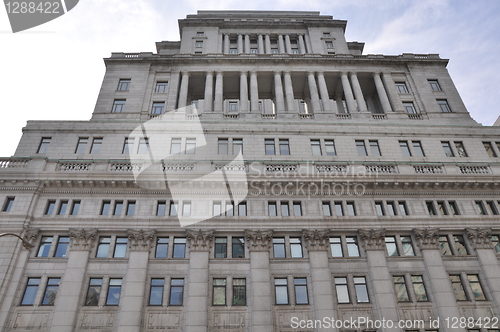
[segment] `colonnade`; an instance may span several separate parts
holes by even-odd
[[[288,34],[279,34],[273,37],[269,34],[259,34],[251,37],[250,34],[236,34],[236,43],[231,44],[231,40],[235,40],[228,34],[222,34],[220,43],[224,54],[238,54],[245,53],[270,54],[274,53],[287,54],[302,54],[309,53],[313,50],[311,44],[304,34],[299,34],[292,37]]]

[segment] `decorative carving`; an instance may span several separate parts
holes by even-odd
[[[214,235],[214,230],[201,230],[196,231],[194,230],[186,229],[186,236],[189,241],[189,246],[192,251],[205,251],[210,250],[213,241]]]
[[[483,228],[467,228],[466,230],[468,237],[471,241],[476,249],[490,249],[492,248],[492,244],[491,240],[492,236],[492,232],[491,229]]]
[[[96,237],[97,233],[97,229],[69,229],[69,235],[71,240],[70,245],[71,250],[87,250],[91,248]]]
[[[255,231],[249,230],[245,230],[245,237],[248,243],[249,249],[255,251],[269,251],[272,241],[272,236],[273,230],[259,230]]]
[[[33,246],[34,246],[37,240],[40,230],[39,228],[30,228],[26,227],[24,230],[24,232],[23,239],[27,242]]]
[[[363,239],[364,245],[366,250],[385,250],[385,237],[386,229],[361,229],[359,231],[361,239]]]
[[[306,245],[309,251],[314,250],[324,250],[329,246],[329,241],[330,229],[322,230],[309,230],[303,229],[302,231],[304,239],[306,240]]]
[[[155,240],[156,230],[154,229],[146,231],[141,230],[137,230],[127,229],[127,236],[129,240],[129,248],[140,251],[147,251],[154,246]]]
[[[421,249],[438,249],[439,245],[439,240],[438,242],[439,234],[439,229],[437,228],[432,228],[428,229],[413,229],[413,232],[420,248]]]

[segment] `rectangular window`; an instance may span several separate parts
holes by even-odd
[[[423,282],[423,278],[424,277],[415,275],[416,276],[411,276],[411,279],[416,297],[416,301],[419,302],[426,302],[428,301],[428,297],[426,291],[425,286]]]
[[[446,99],[438,99],[437,102],[442,112],[447,113],[453,112],[452,111]]]
[[[415,156],[424,157],[425,155],[420,141],[412,141],[413,148]]]
[[[111,202],[109,201],[103,201],[103,203],[101,209],[101,213],[99,214],[104,215],[108,215],[110,210]]]
[[[230,48],[230,50],[229,54],[237,54],[237,49],[235,48]]]
[[[60,236],[58,239],[58,240],[55,252],[54,257],[66,257],[67,251],[69,245],[70,239],[69,237],[64,237]]]
[[[359,156],[366,156],[368,155],[367,152],[364,140],[356,140],[355,143],[356,143],[356,147],[358,155]]]
[[[402,153],[402,155],[407,157],[412,156],[409,146],[407,141],[399,141],[400,148]]]
[[[307,282],[306,278],[294,278],[295,298],[295,303],[298,304],[308,304],[308,302]]]
[[[165,102],[153,102],[151,110],[151,114],[153,115],[157,115],[164,114],[165,108]]]
[[[487,300],[483,291],[478,275],[467,275],[467,277],[471,287],[473,296],[476,301],[485,301]]]
[[[465,244],[465,240],[463,236],[461,235],[455,235],[454,234],[453,239],[455,243],[456,255],[468,255],[468,253],[467,248]]]
[[[183,303],[184,280],[185,279],[171,279],[169,305],[174,306],[181,306]]]
[[[66,200],[61,200],[59,206],[59,208],[57,214],[60,215],[64,215],[66,212],[68,204],[68,201]]]
[[[115,201],[113,212],[113,215],[116,216],[120,216],[122,214],[123,206],[123,201]]]
[[[41,278],[28,278],[27,284],[21,301],[21,305],[34,305],[35,300],[38,290],[40,283]]]
[[[448,210],[446,209],[445,202],[441,201],[438,201],[437,204],[438,210],[441,215],[448,215]]]
[[[156,214],[158,216],[165,216],[166,212],[166,201],[158,201],[157,205]]]
[[[399,201],[398,203],[399,211],[400,215],[404,216],[409,215],[407,207],[405,202],[403,201]]]
[[[494,202],[492,201],[488,201],[487,200],[486,205],[490,214],[493,215],[498,215],[499,213],[497,208],[496,207]]]
[[[294,216],[302,216],[302,213],[301,202],[297,202],[295,201],[294,200],[293,205]]]
[[[500,236],[496,235],[493,235],[492,238],[492,244],[496,252],[496,253],[500,253]]]
[[[226,201],[225,211],[225,215],[228,216],[234,216],[234,206],[233,202],[230,201]],[[222,202],[221,205],[222,207]]]
[[[393,201],[388,201],[386,202],[387,206],[387,212],[389,216],[394,216],[396,215],[396,211],[395,206]]]
[[[130,84],[131,80],[129,79],[120,79],[118,85],[117,90],[120,91],[128,91],[129,89]]]
[[[134,201],[129,201],[127,202],[127,206],[126,215],[129,216],[133,216],[135,213],[136,202]]]
[[[53,237],[51,236],[43,236],[41,239],[40,244],[39,251],[38,249],[37,257],[48,257],[49,255],[50,248],[53,240]]]
[[[129,138],[125,138],[123,147],[122,154],[130,154],[133,148],[134,140]]]
[[[265,139],[265,154],[268,155],[275,155],[275,143],[274,139]]]
[[[43,137],[41,140],[40,144],[37,151],[38,154],[43,154],[47,153],[47,151],[51,141],[51,137]]]
[[[139,140],[138,151],[137,149],[137,154],[141,154],[144,155],[148,154],[149,140],[148,138],[142,138]]]
[[[173,258],[185,258],[186,238],[174,238],[173,253]]]
[[[235,112],[238,111],[238,102],[229,102],[229,111]]]
[[[48,278],[47,285],[45,289],[45,290],[42,301],[42,305],[53,306],[54,304],[58,289],[59,288],[60,278]]]
[[[327,156],[335,156],[336,154],[335,146],[334,144],[334,140],[324,140],[325,146],[325,151]]]
[[[215,238],[215,258],[227,258],[227,238],[223,237],[225,238]]]
[[[323,37],[331,37],[331,33],[327,32],[323,32]]]
[[[168,256],[168,250],[169,242],[169,238],[159,237],[158,237],[156,242],[155,257],[156,258],[167,258]]]
[[[275,294],[276,304],[279,305],[285,305],[289,304],[288,295],[288,290],[287,279],[285,278],[277,278],[274,280],[275,288]]]
[[[350,302],[347,279],[346,277],[336,277],[334,278],[337,297],[337,301],[339,304],[346,303],[350,303]]]
[[[302,246],[301,238],[290,238],[290,247],[291,257],[294,258],[301,258],[303,257],[303,253]]]
[[[337,201],[333,204],[335,205],[336,216],[344,216],[344,210],[342,204],[342,202],[341,201]]]
[[[404,94],[408,94],[409,92],[405,82],[397,82],[395,83],[397,90],[398,88],[398,92]]]
[[[278,49],[276,48],[272,48],[271,51],[272,54],[278,54]]]
[[[185,148],[185,154],[195,154],[196,143],[196,139],[194,138],[188,138],[186,139]]]
[[[268,202],[268,215],[271,216],[277,216],[277,207],[276,202]]]
[[[98,306],[99,302],[99,300],[102,288],[103,279],[101,278],[91,278],[89,282],[89,286],[85,302],[85,306]]]
[[[455,297],[457,301],[467,301],[467,297],[464,289],[460,275],[451,275],[449,276],[455,296]]]
[[[331,202],[322,202],[323,215],[326,216],[332,216],[331,208],[330,203]]]
[[[347,249],[349,257],[360,257],[359,247],[358,244],[357,237],[353,236],[354,237],[347,236],[346,239]]]
[[[283,201],[279,204],[281,205],[281,216],[288,216],[290,215],[289,208],[289,203],[287,202]]]
[[[393,281],[398,302],[409,302],[410,300],[406,286],[405,280],[404,276],[393,276]]]
[[[442,90],[439,84],[438,80],[428,80],[429,83],[431,87],[432,92],[433,91],[442,91]]]
[[[13,197],[7,197],[3,206],[2,211],[3,212],[10,212],[12,208],[15,198]]]
[[[220,201],[216,201],[214,202],[213,203],[213,216],[220,216],[222,212],[222,203]]]
[[[449,210],[451,215],[459,215],[460,213],[458,209],[457,205],[455,201],[450,201],[448,202]]]
[[[221,279],[217,278],[219,279],[213,279],[213,303],[211,303],[215,306],[220,305],[226,305],[226,279]]]
[[[285,239],[283,238],[273,238],[273,248],[274,258],[284,258],[286,257],[285,250]]]
[[[290,155],[289,140],[287,139],[279,139],[279,143],[280,155]]]
[[[251,48],[250,51],[251,54],[257,54],[258,53],[258,49],[256,48]]]
[[[482,142],[485,149],[489,157],[497,157],[497,155],[493,148],[493,146],[491,142]]]
[[[90,152],[92,154],[98,154],[100,153],[101,145],[102,147],[103,138],[93,138],[93,139]]]
[[[384,216],[385,214],[385,210],[383,204],[383,202],[375,202],[375,206],[377,215],[380,216]]]
[[[341,237],[333,237],[331,238],[330,239],[330,246],[332,257],[343,257],[343,251]]]
[[[242,236],[241,238],[233,237],[232,240],[232,258],[244,258],[245,256],[244,238]]]
[[[326,47],[329,48],[333,48],[333,42],[329,41],[326,41],[325,44]]]
[[[75,150],[75,154],[82,154],[86,152],[86,147],[88,143],[88,137],[84,137],[86,138],[79,138],[76,149]]]
[[[109,282],[108,292],[106,300],[106,305],[114,306],[119,304],[121,289],[122,283],[122,279],[110,279]]]
[[[450,244],[447,236],[439,236],[439,242],[441,254],[444,256],[447,256],[452,255]]]
[[[233,154],[235,154],[235,155],[240,153],[243,154],[243,139],[239,138],[233,138],[232,143],[233,150]]]
[[[417,110],[416,109],[413,102],[403,102],[403,106],[407,114],[417,114]]]
[[[198,48],[202,48],[203,46],[203,41],[196,41],[195,43],[195,47]]]
[[[111,237],[100,237],[99,240],[97,249],[96,253],[96,257],[99,258],[107,258],[109,253],[109,250],[111,242]]]
[[[113,258],[125,258],[126,254],[128,239],[129,238],[117,237],[116,240],[113,254]]]
[[[355,204],[354,202],[346,202],[347,211],[347,215],[350,216],[354,216],[356,215]]]
[[[81,203],[82,202],[78,200],[74,200],[72,203],[71,212],[70,210],[70,215],[78,215]]]
[[[385,237],[385,242],[388,255],[389,256],[399,256],[399,253],[397,248],[396,239],[394,236],[388,236],[390,237]]]
[[[322,155],[321,146],[320,140],[314,139],[314,140],[312,139],[310,140],[312,152],[313,155],[318,156]]]
[[[426,205],[429,215],[435,215],[437,214],[435,209],[434,204],[432,201],[428,201],[427,200]]]
[[[55,205],[56,205],[56,201],[54,200],[49,200],[47,203],[47,205],[45,211],[45,215],[52,215],[54,213]]]
[[[247,216],[247,207],[246,202],[240,202],[238,205],[238,215],[241,216]]]
[[[168,82],[157,82],[155,88],[155,93],[167,93],[168,87]]]
[[[456,150],[457,150],[458,157],[468,157],[467,153],[466,152],[465,148],[462,142],[454,142]]]
[[[172,216],[177,216],[178,214],[178,202],[174,201],[171,201],[170,204],[169,211],[169,215]]]
[[[176,154],[180,154],[181,150],[181,138],[173,138],[171,139],[170,154],[172,155]]]
[[[191,202],[183,202],[183,211],[182,215],[185,216],[190,216],[191,214]]]
[[[415,256],[415,254],[411,238],[410,236],[402,236],[400,237],[401,241],[401,244],[404,256]]]
[[[373,156],[381,156],[381,152],[379,146],[378,141],[374,140],[370,140],[369,142],[371,154]]]
[[[369,301],[367,286],[365,277],[355,277],[353,278],[354,282],[354,285],[356,293],[357,302],[360,303],[368,303]]]
[[[164,279],[159,279],[154,278],[156,279],[151,279],[150,289],[149,304],[151,306],[161,306],[163,303]]]
[[[218,154],[221,155],[227,155],[228,153],[228,148],[229,146],[228,139],[223,138],[219,138],[218,141]]]
[[[236,278],[232,280],[233,299],[233,303],[232,301],[233,306],[245,306],[246,304],[246,279],[242,278]]]
[[[125,105],[126,100],[124,99],[115,99],[113,103],[112,109],[112,113],[121,113],[124,111]]]
[[[475,205],[477,213],[480,215],[487,215],[487,213],[482,201],[475,201]]]

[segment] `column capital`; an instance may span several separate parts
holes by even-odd
[[[249,71],[250,75],[257,75],[257,71],[253,70]]]
[[[383,229],[363,229],[359,230],[360,236],[364,244],[365,250],[385,250],[385,236],[386,230],[382,228]]]
[[[183,76],[189,76],[190,74],[190,72],[188,71],[183,71],[181,72]]]
[[[318,71],[316,72],[318,76],[321,75],[325,76],[324,75],[324,71]]]
[[[259,230],[255,231],[249,230],[245,230],[245,238],[248,244],[248,248],[252,251],[267,251],[270,249],[272,241],[272,236],[273,230]]]
[[[129,241],[129,246],[132,250],[141,251],[148,251],[154,246],[156,233],[156,229],[146,231],[142,230],[136,230],[128,229],[127,234]]]
[[[380,77],[381,73],[382,72],[377,71],[376,72],[372,72],[373,77]]]
[[[280,77],[282,72],[280,71],[273,71],[273,75],[277,76],[275,75],[280,75]]]
[[[208,75],[212,75],[213,76],[214,75],[214,71],[206,71],[205,74]]]
[[[340,74],[342,75],[340,76],[346,76],[347,77],[348,76],[348,72],[344,71],[343,70]]]
[[[192,251],[209,251],[212,246],[214,235],[214,229],[208,230],[200,230],[202,229],[196,230],[186,229],[186,236],[189,241],[189,246]]]
[[[289,70],[285,70],[284,72],[283,70],[283,74],[287,75],[291,75],[291,71]]]
[[[306,245],[309,251],[318,251],[325,250],[329,245],[329,236],[331,231],[330,229],[320,230],[309,230],[303,229],[302,232],[303,236],[306,241]]]
[[[70,246],[71,250],[88,250],[92,247],[95,240],[97,236],[97,229],[76,229],[72,228],[74,229],[69,229],[70,242]]]
[[[491,236],[492,238],[492,230],[488,228],[467,228],[466,230],[468,237],[469,238],[476,249],[491,249],[492,247]]]
[[[313,71],[307,71],[307,75],[310,76],[310,75],[315,76],[315,73],[317,72]]]
[[[247,75],[248,73],[248,71],[240,71],[240,73],[239,71],[240,75]]]
[[[357,72],[349,72],[350,76],[353,77],[351,76],[356,76],[357,78]]]
[[[420,229],[415,228],[413,231],[419,247],[421,248],[419,249],[438,249],[439,247],[439,230],[438,228]]]
[[[29,243],[35,247],[35,244],[37,240],[40,230],[39,228],[31,228],[27,227],[24,229],[24,233],[22,237],[25,241]]]

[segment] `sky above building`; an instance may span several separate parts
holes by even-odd
[[[112,52],[156,52],[155,42],[165,40],[179,40],[178,20],[199,10],[286,10],[317,11],[348,22],[346,33],[347,40],[365,42],[364,54],[379,54],[396,55],[404,53],[428,54],[435,53],[449,60],[448,69],[467,108],[476,121],[487,126],[492,125],[500,114],[497,106],[500,89],[500,62],[497,57],[500,52],[500,1],[492,0],[469,1],[465,0],[309,0],[244,1],[238,0],[186,0],[182,1],[162,0],[80,0],[77,6],[65,15],[45,24],[23,32],[12,34],[5,9],[0,9],[0,44],[2,48],[0,55],[0,107],[3,117],[0,127],[0,158],[13,155],[27,120],[89,120],[93,111],[105,70],[103,59],[110,56]]]

